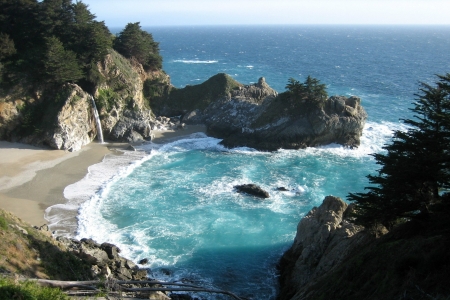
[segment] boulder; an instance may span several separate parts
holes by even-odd
[[[101,249],[96,247],[92,247],[88,244],[86,243],[82,243],[79,249],[79,257],[93,265],[98,265],[102,266],[108,264],[109,260],[109,258],[106,252]]]
[[[154,122],[153,118],[150,111],[145,112],[141,112],[125,111],[118,121],[107,136],[109,139],[114,141],[129,142],[133,143],[151,139],[151,129]]]
[[[109,259],[117,259],[119,258],[118,253],[120,253],[120,249],[116,246],[112,244],[108,243],[102,243],[100,246],[100,248],[106,252],[108,256]]]
[[[241,193],[245,193],[259,198],[269,198],[270,196],[268,192],[264,190],[259,186],[254,184],[243,184],[245,185],[240,185],[234,186],[237,192]]]

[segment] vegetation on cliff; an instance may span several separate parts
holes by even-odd
[[[141,29],[140,22],[135,23],[128,23],[123,31],[119,33],[114,41],[114,49],[127,58],[134,58],[143,65],[144,69],[149,70],[162,69],[162,58],[159,53],[158,43],[155,42],[151,34]]]
[[[290,101],[293,107],[298,107],[300,103],[304,106],[311,106],[316,107],[323,108],[328,95],[326,91],[326,84],[321,84],[319,80],[308,75],[305,81],[302,83],[297,80],[293,78],[290,78],[286,87],[286,92],[279,95],[283,98],[287,98],[286,101]]]
[[[408,126],[408,131],[395,131],[392,142],[383,148],[388,152],[373,154],[376,160],[381,167],[376,175],[368,175],[371,185],[365,189],[369,191],[365,193],[351,193],[348,198],[357,204],[357,222],[369,227],[381,224],[389,228],[400,222],[407,220],[427,217],[431,212],[442,209],[442,204],[448,205],[448,198],[444,192],[450,188],[450,154],[449,150],[450,140],[450,73],[445,76],[439,76],[436,85],[421,84],[420,92],[412,110],[415,114],[415,119],[406,119],[402,121]]]
[[[36,278],[66,280],[88,280],[92,279],[90,265],[76,257],[70,253],[63,250],[60,243],[54,240],[50,232],[48,231],[36,229],[10,213],[0,209],[0,234],[2,242],[0,245],[0,273],[7,274],[20,274],[27,277]]]
[[[94,64],[105,57],[108,48],[112,46],[112,36],[104,23],[95,20],[95,16],[88,9],[87,5],[81,2],[74,3],[70,0],[47,0],[41,1],[33,0],[25,1],[7,0],[0,3],[0,30],[2,37],[0,41],[7,51],[2,51],[1,63],[3,67],[2,73],[3,83],[15,84],[26,78],[27,82],[35,85],[50,84],[61,84],[67,82],[76,82],[82,78],[86,79]]]

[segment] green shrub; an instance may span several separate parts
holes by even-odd
[[[0,215],[0,228],[4,230],[6,230],[8,227],[8,223],[6,219],[4,217]]]
[[[99,89],[98,91],[98,95],[96,100],[96,104],[97,106],[100,111],[103,107],[104,108],[108,111],[113,107],[115,102],[118,97],[117,93],[110,89]]]
[[[16,284],[10,279],[0,277],[0,299],[10,299],[33,300],[46,300],[50,299],[55,300],[66,300],[71,299],[59,289],[38,286],[36,283],[27,281]]]

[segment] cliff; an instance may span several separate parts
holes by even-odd
[[[105,59],[97,64],[97,80],[98,84],[94,87],[94,95],[99,112],[105,138],[113,141],[128,142],[135,142],[149,140],[151,136],[152,125],[155,119],[149,104],[149,99],[144,98],[144,83],[148,80],[155,80],[170,83],[169,77],[161,71],[155,71],[148,73],[143,69],[142,65],[133,59],[129,60],[125,58],[114,50],[110,49],[108,54]]]
[[[352,208],[337,197],[327,196],[320,207],[314,207],[299,223],[293,245],[283,256],[280,261],[280,290],[278,300],[337,299],[446,299],[450,294],[447,280],[450,269],[450,259],[446,251],[450,245],[450,236],[448,230],[450,223],[445,212],[434,215],[429,219],[418,222],[407,222],[395,228],[390,233],[381,232],[382,236],[378,238],[366,231],[363,227],[353,224],[351,216]]]
[[[75,151],[94,140],[97,134],[89,91],[93,94],[100,116],[104,137],[110,140],[124,142],[133,142],[149,140],[151,135],[151,130],[155,125],[156,121],[149,105],[150,97],[144,97],[144,83],[149,82],[151,86],[161,85],[164,91],[170,84],[170,79],[163,71],[159,70],[146,72],[140,64],[134,60],[128,60],[110,48],[105,58],[97,64],[91,75],[94,83],[84,84],[83,88],[75,84],[65,84],[56,88],[47,86],[35,87],[25,81],[0,91],[0,139],[42,146],[48,146],[55,149]]]

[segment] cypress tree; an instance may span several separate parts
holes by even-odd
[[[159,50],[158,43],[154,42],[152,35],[147,32],[142,30],[139,22],[135,23],[128,23],[123,31],[119,33],[114,42],[114,49],[125,57],[129,58],[134,57],[138,62],[142,64],[145,69],[160,69],[162,66],[162,58],[159,54]]]
[[[383,147],[387,152],[373,154],[377,164],[381,165],[377,175],[367,175],[372,186],[366,187],[367,193],[350,193],[348,199],[356,202],[357,212],[357,222],[363,225],[370,226],[381,224],[390,228],[401,218],[409,219],[427,216],[431,209],[432,205],[442,201],[441,191],[450,188],[450,155],[449,151],[450,139],[450,74],[439,76],[435,86],[423,83],[420,86],[417,100],[411,110],[414,112],[414,119],[405,119],[401,120],[409,127],[407,131],[395,131],[391,143]]]
[[[76,58],[76,54],[69,50],[65,50],[63,44],[55,37],[51,37],[46,39],[46,52],[44,64],[44,68],[43,72],[46,79],[48,83],[55,84],[62,84],[66,82],[76,81],[84,76],[79,65]]]

